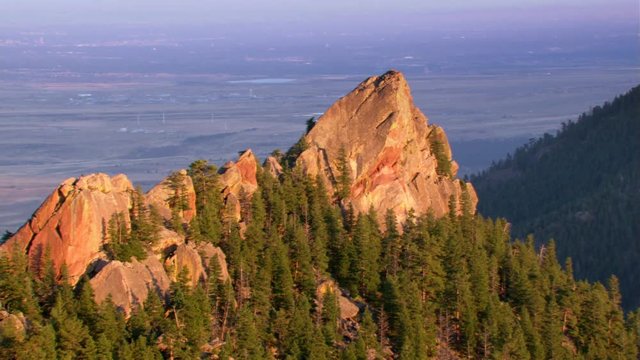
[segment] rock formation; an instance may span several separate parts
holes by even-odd
[[[192,285],[206,278],[206,268],[211,257],[216,256],[220,265],[222,281],[229,278],[225,257],[220,249],[209,244],[204,244],[197,247],[185,244],[185,237],[164,227],[160,227],[157,240],[144,262],[133,259],[129,262],[108,261],[103,249],[104,244],[109,241],[107,234],[109,221],[114,213],[122,213],[128,227],[130,223],[129,212],[132,206],[131,193],[135,190],[125,175],[109,176],[105,174],[93,174],[65,180],[43,203],[28,222],[24,225],[5,243],[0,246],[0,251],[8,253],[16,247],[28,254],[32,271],[40,271],[44,257],[48,254],[57,270],[66,264],[70,281],[74,285],[83,274],[95,274],[90,280],[98,304],[110,296],[113,302],[128,315],[135,306],[143,303],[150,290],[164,296],[168,290],[171,280],[160,260],[168,255],[167,264],[177,268],[186,267],[190,272]],[[165,179],[145,195],[146,204],[152,205],[167,221],[172,217],[167,200],[173,193],[169,180]],[[191,179],[184,170],[179,172],[189,208],[182,213],[183,221],[188,222],[195,216],[195,193]],[[242,175],[238,184],[228,190],[230,194],[249,184]],[[241,174],[251,173],[241,161],[237,171]],[[253,179],[254,192],[256,184],[254,170]]]
[[[132,184],[125,175],[117,175],[113,177],[101,173],[64,180],[44,202],[28,222],[19,229],[1,248],[5,250],[17,246],[27,253],[32,267],[38,269],[42,259],[48,251],[55,267],[59,270],[62,264],[66,264],[70,280],[74,284],[93,261],[104,256],[101,250],[106,234],[108,222],[114,213],[122,212],[128,222],[131,203],[130,193],[133,189]]]
[[[10,313],[5,310],[0,309],[0,338],[4,342],[10,343],[10,341],[21,342],[26,338],[27,334],[27,321],[24,315],[20,311],[14,314]]]
[[[220,170],[220,182],[222,185],[222,191],[227,209],[232,209],[236,220],[240,221],[240,204],[239,200],[242,192],[249,197],[257,190],[257,171],[259,164],[251,149],[248,149],[243,152],[235,163],[230,161],[223,166]]]
[[[316,300],[318,304],[322,305],[322,300],[324,296],[327,292],[333,292],[337,298],[340,312],[340,317],[342,320],[353,319],[358,315],[359,311],[359,307],[351,300],[345,296],[342,291],[333,280],[324,280],[317,286],[316,291]]]
[[[147,204],[152,205],[164,219],[168,221],[172,218],[172,212],[169,199],[174,196],[176,190],[172,188],[170,177],[166,178],[146,193],[145,197]],[[182,195],[185,199],[187,208],[181,212],[183,222],[187,224],[196,216],[196,196],[192,180],[187,174],[187,171],[183,169],[175,173],[178,177],[180,181],[179,185],[182,188],[177,191],[182,191]]]
[[[162,298],[166,295],[170,285],[170,280],[165,271],[162,265],[154,255],[150,253],[144,261],[140,262],[134,259],[130,262],[111,261],[102,268],[89,282],[94,290],[95,298],[98,303],[102,302],[110,296],[112,301],[117,307],[121,308],[126,315],[129,315],[134,307],[144,303],[150,291],[156,291]]]
[[[220,269],[220,273],[219,280],[225,281],[229,279],[228,266],[227,268],[226,256],[220,247],[216,247],[209,243],[205,243],[197,246],[196,248],[202,259],[203,265],[206,270],[209,266],[210,261],[214,256],[217,258]]]
[[[214,246],[208,243],[199,245],[190,244],[180,244],[166,260],[165,265],[169,270],[169,276],[173,281],[177,280],[179,272],[183,269],[187,270],[191,287],[195,287],[198,283],[207,279],[207,268],[211,257],[216,256],[220,267],[220,279],[225,281],[229,278],[225,255],[221,249]]]
[[[437,217],[448,212],[450,195],[460,199],[463,189],[463,181],[454,178],[457,165],[451,161],[451,150],[443,130],[437,126],[428,124],[425,115],[414,105],[409,87],[403,75],[395,71],[390,71],[380,76],[368,78],[347,95],[338,100],[319,118],[316,124],[305,137],[308,148],[297,158],[297,164],[310,176],[321,175],[330,191],[336,191],[340,172],[339,155],[343,150],[351,178],[348,198],[343,202],[352,204],[356,212],[367,212],[372,206],[381,218],[388,209],[392,209],[402,222],[412,208],[419,215],[432,210]],[[450,174],[444,174],[438,168],[437,145],[441,150],[442,161],[447,162],[451,170]],[[474,208],[477,202],[475,192],[469,184],[467,188]]]
[[[153,253],[160,255],[162,257],[166,256],[171,250],[176,248],[179,245],[185,242],[185,238],[181,235],[172,230],[170,230],[164,227],[161,227],[158,233],[158,239],[152,248]]]
[[[206,272],[201,258],[194,246],[191,244],[181,244],[176,249],[171,256],[166,259],[165,266],[170,269],[169,275],[172,280],[177,280],[179,272],[184,269],[188,272],[188,276],[190,280],[190,284],[193,288],[201,281],[206,280]]]
[[[270,174],[274,177],[276,177],[276,178],[282,174],[283,170],[282,166],[274,156],[268,156],[265,161],[263,165],[263,168]]]

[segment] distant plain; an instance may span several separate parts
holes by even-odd
[[[95,172],[124,173],[146,190],[173,170],[186,167],[192,161],[201,157],[220,165],[235,158],[238,151],[251,147],[261,159],[277,147],[285,151],[303,132],[306,118],[316,117],[365,78],[395,68],[404,72],[412,89],[415,102],[432,122],[443,126],[453,147],[454,157],[461,165],[461,175],[477,172],[531,138],[558,129],[562,123],[640,83],[640,71],[636,34],[612,27],[607,38],[587,33],[566,33],[559,36],[531,36],[509,41],[490,34],[441,33],[410,37],[401,33],[385,38],[360,34],[326,39],[321,35],[307,34],[278,47],[267,41],[251,43],[239,41],[231,35],[224,37],[184,34],[168,36],[163,33],[128,29],[87,40],[76,32],[28,32],[12,29],[0,30],[0,159],[0,229],[14,231],[30,215],[57,184],[69,177]]]

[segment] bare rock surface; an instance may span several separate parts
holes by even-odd
[[[172,255],[165,260],[165,265],[169,270],[169,276],[173,281],[177,280],[179,272],[185,269],[188,273],[190,284],[193,288],[201,281],[206,280],[206,271],[201,257],[193,244],[179,244]]]
[[[220,247],[216,247],[209,243],[205,243],[196,247],[196,249],[201,256],[203,265],[206,270],[209,267],[210,261],[213,257],[217,258],[220,269],[220,280],[225,281],[229,280],[228,266],[227,268],[226,256]]]
[[[464,183],[454,177],[458,165],[451,162],[452,176],[440,175],[437,170],[438,161],[433,151],[433,143],[439,142],[448,161],[451,161],[451,150],[446,136],[440,127],[428,124],[427,118],[415,105],[405,78],[400,72],[390,71],[382,75],[366,79],[351,92],[334,103],[318,120],[316,124],[305,137],[308,147],[297,159],[297,165],[311,176],[321,175],[330,191],[335,191],[340,174],[338,162],[340,152],[344,151],[351,176],[350,195],[346,202],[352,204],[356,212],[366,212],[372,206],[382,218],[388,208],[395,212],[401,223],[412,208],[416,214],[423,214],[432,209],[436,216],[441,216],[448,212],[449,196],[454,195],[460,200]],[[477,197],[471,185],[467,186],[474,209],[477,202]]]
[[[263,165],[263,168],[270,174],[274,177],[276,178],[282,174],[283,170],[282,166],[274,156],[268,156],[265,161]]]
[[[145,260],[141,261],[134,259],[130,262],[111,261],[98,272],[89,282],[94,290],[95,298],[98,303],[102,302],[110,296],[114,304],[123,310],[126,315],[130,314],[133,308],[144,303],[150,291],[156,291],[160,296],[165,296],[170,287],[170,280],[160,262],[153,254],[149,254]]]
[[[131,206],[130,194],[133,189],[131,182],[122,174],[111,177],[105,174],[99,173],[66,180],[58,186],[36,211],[30,220],[17,231],[0,249],[6,251],[16,245],[30,257],[30,265],[37,270],[46,252],[50,255],[55,267],[59,270],[62,264],[66,264],[71,282],[75,284],[90,263],[103,256],[101,249],[106,236],[107,226],[112,215],[119,212],[123,213],[127,222],[129,221],[129,210]]]
[[[240,197],[243,192],[248,198],[257,190],[257,170],[259,166],[258,160],[250,149],[242,153],[236,162],[228,161],[220,170],[220,182],[222,185],[222,192],[227,208],[232,210],[236,220],[240,221]]]

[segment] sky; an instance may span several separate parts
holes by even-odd
[[[497,23],[505,19],[513,19],[520,23],[549,19],[561,21],[615,21],[637,22],[640,17],[637,0],[450,0],[446,1],[404,0],[360,0],[356,1],[334,0],[313,1],[307,0],[0,0],[0,26],[17,27],[48,26],[76,24],[110,25],[117,24],[176,25],[211,24],[225,25],[238,24],[279,26],[296,25],[324,27],[356,25],[391,27],[403,25],[403,20],[412,23],[432,17],[453,21],[471,21]]]

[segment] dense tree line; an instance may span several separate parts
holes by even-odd
[[[109,301],[96,305],[90,284],[84,277],[74,289],[67,283],[64,269],[59,277],[48,260],[40,271],[29,271],[23,253],[0,258],[0,305],[10,314],[23,313],[28,322],[24,335],[4,323],[0,328],[0,357],[8,359],[189,359],[217,357],[223,359],[382,359],[474,358],[509,359],[637,359],[640,319],[637,313],[623,314],[617,278],[613,277],[604,285],[575,280],[570,260],[562,267],[556,259],[556,246],[553,241],[537,250],[532,237],[524,241],[511,241],[507,222],[473,215],[467,194],[450,202],[461,202],[462,214],[453,213],[437,220],[433,215],[411,216],[399,226],[392,212],[385,213],[383,227],[374,211],[356,215],[334,203],[322,182],[289,168],[278,179],[259,171],[259,190],[251,196],[240,196],[242,223],[236,222],[221,197],[216,168],[202,160],[193,163],[189,171],[196,187],[198,215],[185,230],[188,241],[214,243],[227,254],[229,281],[219,281],[220,265],[215,259],[209,264],[207,281],[190,288],[187,273],[182,271],[165,298],[152,292],[142,307],[136,308],[128,319]],[[340,291],[318,294],[317,284],[332,278],[361,308],[355,319],[340,319]]]
[[[611,102],[594,108],[574,122],[568,121],[555,136],[548,134],[521,147],[505,159],[494,164],[487,170],[471,179],[479,195],[479,212],[490,217],[505,217],[512,223],[515,236],[523,237],[532,232],[539,239],[555,238],[559,256],[573,258],[575,274],[579,278],[603,281],[613,273],[620,278],[624,307],[630,309],[640,305],[640,276],[638,271],[637,258],[640,253],[640,177],[640,85]]]
[[[157,242],[159,229],[161,225],[161,221],[160,216],[154,208],[149,206],[145,203],[143,194],[141,188],[137,188],[131,192],[132,209],[129,212],[130,226],[127,226],[125,214],[121,212],[114,213],[110,219],[107,226],[107,233],[108,241],[103,248],[109,258],[122,261],[129,261],[132,257],[142,260],[146,258],[148,250]]]

